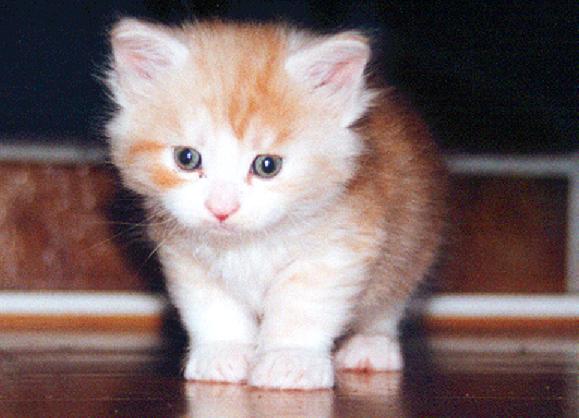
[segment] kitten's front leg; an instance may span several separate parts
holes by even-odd
[[[181,317],[190,335],[191,345],[184,372],[184,377],[188,380],[198,380],[228,382],[246,382],[249,368],[255,353],[256,322],[249,312],[235,300],[220,289],[209,287],[202,289],[197,288],[193,291],[188,291],[186,301],[180,304]]]
[[[334,381],[334,373],[331,356],[331,351],[334,339],[340,335],[349,319],[353,302],[359,291],[359,284],[355,278],[360,276],[358,271],[349,270],[345,273],[338,268],[326,268],[322,266],[318,269],[309,268],[296,273],[271,288],[266,301],[255,366],[250,374],[249,381],[252,386],[288,389],[312,389],[333,387]]]
[[[163,260],[169,290],[190,338],[190,351],[186,361],[184,377],[189,380],[196,380],[226,382],[242,382],[246,381],[250,364],[254,356],[257,325],[255,317],[241,304],[224,290],[201,269],[189,263],[177,262],[172,256],[170,260]]]

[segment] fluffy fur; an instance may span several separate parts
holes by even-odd
[[[112,156],[126,185],[144,196],[150,217],[149,235],[156,244],[170,293],[192,341],[185,369],[186,379],[249,383],[258,387],[311,389],[330,387],[334,384],[333,355],[335,339],[347,336],[335,354],[337,368],[365,370],[397,370],[402,364],[396,329],[406,301],[432,263],[439,240],[443,217],[441,168],[427,128],[392,89],[369,89],[364,75],[370,56],[369,40],[355,31],[322,36],[283,26],[207,22],[171,28],[129,19],[118,22],[111,32],[112,57],[108,83],[118,110],[108,125]],[[250,169],[255,156],[265,154],[283,157],[283,168],[274,178],[259,178]],[[173,149],[180,146],[191,146],[203,155],[200,169],[183,172],[174,161]],[[214,207],[229,214],[225,221],[216,218]]]

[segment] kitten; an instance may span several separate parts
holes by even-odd
[[[280,25],[231,24],[218,22],[197,23],[174,28],[128,19],[118,22],[111,31],[112,59],[107,82],[118,109],[108,125],[112,157],[126,185],[144,197],[150,218],[149,236],[156,243],[170,295],[190,336],[191,346],[184,373],[186,379],[228,382],[245,382],[258,387],[307,389],[332,387],[335,368],[361,370],[397,370],[403,367],[396,329],[407,299],[432,264],[442,225],[442,170],[427,128],[392,89],[369,89],[364,75],[370,55],[369,39],[354,31],[322,36]],[[345,336],[342,343],[332,360],[335,339]]]

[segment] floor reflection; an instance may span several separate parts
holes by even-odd
[[[187,417],[233,417],[237,418],[295,416],[305,416],[325,418],[342,416],[347,417],[359,417],[380,416],[405,417],[400,398],[400,387],[401,375],[397,373],[338,373],[336,390],[300,391],[286,391],[257,389],[242,385],[189,382],[185,384],[185,395],[187,399]]]
[[[442,337],[434,339],[431,351],[424,343],[425,339],[409,340],[405,353],[406,366],[403,373],[338,373],[334,390],[308,391],[259,390],[247,386],[184,382],[180,373],[181,353],[145,335],[111,335],[85,334],[0,332],[0,417],[92,416],[217,417],[355,417],[502,416],[560,417],[577,415],[578,379],[579,373],[575,338],[539,337],[535,339],[491,336]]]

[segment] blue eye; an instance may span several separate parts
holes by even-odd
[[[272,155],[258,155],[255,159],[252,164],[252,172],[256,175],[263,178],[271,178],[277,175],[280,171],[282,167],[282,158],[278,156]]]
[[[201,167],[202,159],[200,153],[194,149],[189,147],[175,147],[174,152],[174,158],[175,162],[179,168],[185,171],[192,171],[197,169]]]

